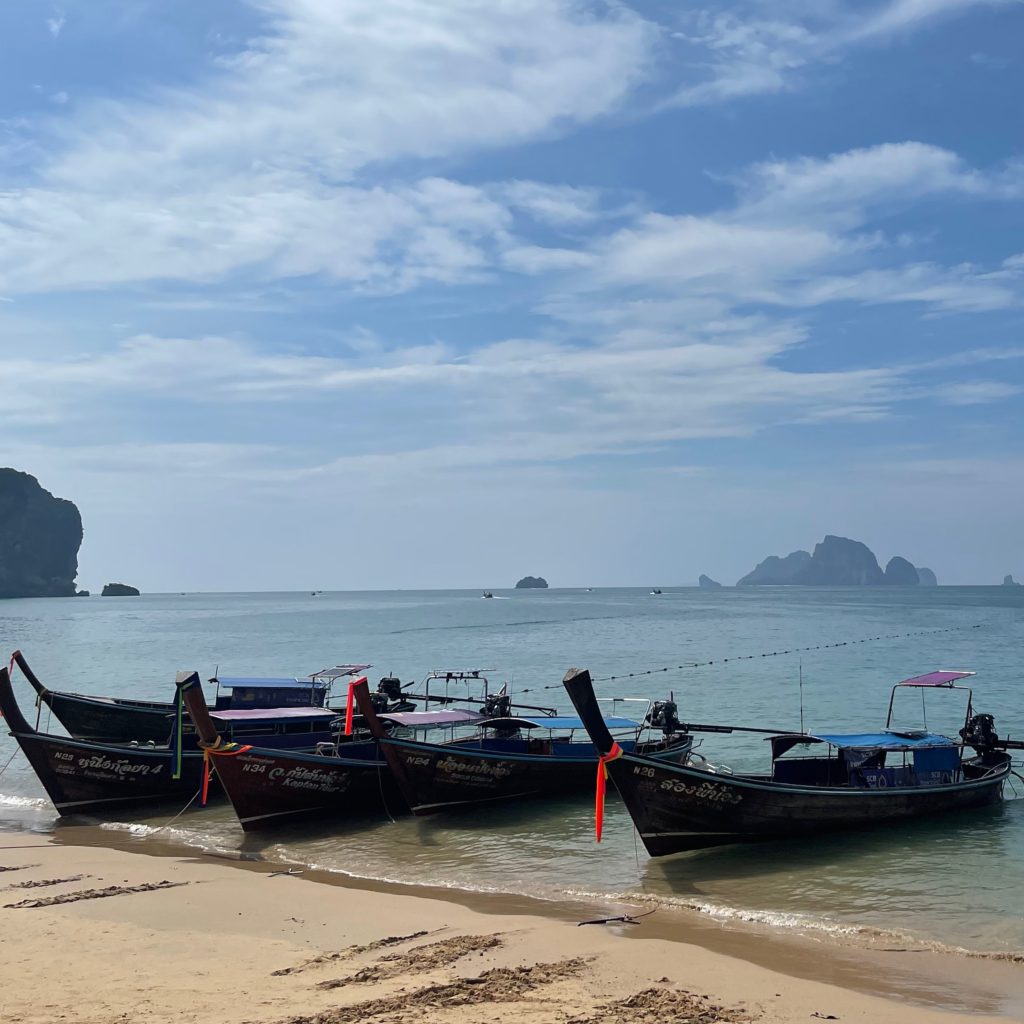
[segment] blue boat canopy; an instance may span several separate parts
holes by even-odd
[[[827,743],[841,749],[862,749],[896,751],[902,751],[936,747],[958,747],[960,742],[944,735],[925,732],[915,732],[884,731],[875,733],[852,734],[816,733],[808,738]]]
[[[324,682],[289,678],[241,677],[215,677],[209,681],[218,683],[222,688],[231,689],[236,688],[259,689],[301,689],[306,690],[325,688]]]
[[[542,728],[562,730],[576,730],[585,728],[580,718],[575,716],[543,716],[535,718],[512,717],[494,718],[478,723],[481,728],[516,728],[521,729]],[[628,729],[635,730],[640,728],[640,723],[630,719],[618,717],[604,718],[607,729]]]

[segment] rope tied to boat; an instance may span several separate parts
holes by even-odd
[[[235,756],[246,752],[252,749],[252,745],[241,745],[234,742],[225,743],[219,733],[214,743],[205,743],[200,739],[199,744],[203,751],[203,772],[200,796],[200,806],[205,807],[207,803],[210,774],[210,760],[211,754],[217,756]]]
[[[607,754],[598,757],[595,802],[595,825],[596,841],[600,844],[602,837],[606,786],[608,775],[607,764],[623,755],[623,751],[618,742],[613,741],[613,745]]]

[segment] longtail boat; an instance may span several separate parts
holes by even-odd
[[[475,729],[475,735],[463,736],[446,743],[431,743],[395,734],[387,728],[397,716],[375,712],[366,683],[355,683],[352,689],[366,725],[380,745],[397,783],[414,814],[421,815],[448,809],[529,797],[533,798],[584,791],[590,788],[599,756],[591,740],[577,738],[585,727],[579,717],[558,715],[526,717],[511,714],[512,706],[508,697],[491,705],[492,716],[465,723]],[[646,723],[622,717],[602,718],[603,728],[617,731],[622,746],[654,758],[685,759],[693,739],[676,731],[674,712],[666,717],[664,701],[656,712],[664,735],[659,739],[640,741]]]
[[[852,735],[830,731],[790,733],[726,726],[687,725],[691,732],[765,732],[771,745],[771,771],[767,774],[740,774],[705,763],[669,763],[620,746],[603,723],[589,671],[571,669],[562,682],[602,759],[597,782],[599,811],[605,771],[615,784],[648,852],[653,856],[732,843],[886,825],[985,806],[1000,800],[1011,766],[1008,749],[1024,749],[1024,742],[998,738],[991,715],[974,713],[972,690],[956,683],[974,673],[955,671],[934,672],[904,680],[893,687],[885,731]],[[892,730],[893,702],[900,687],[953,689],[967,692],[967,709],[959,739],[921,730]],[[975,753],[964,757],[967,746]]]
[[[216,714],[241,712],[231,730],[237,742],[253,742],[265,747],[306,750],[332,740],[332,721],[345,713],[345,709],[327,707],[333,685],[363,675],[371,664],[344,664],[322,669],[303,678],[214,676],[208,681],[216,687],[212,711]],[[11,655],[10,669],[17,665],[36,693],[37,711],[45,704],[72,737],[106,744],[139,743],[167,744],[176,723],[176,703],[115,697],[99,697],[48,688],[39,680],[20,650]],[[371,697],[377,711],[396,713],[413,712],[419,705],[487,706],[495,699],[483,670],[434,670],[420,682],[403,683],[392,675],[380,679]],[[198,749],[195,730],[187,717],[180,727],[186,749]],[[467,684],[480,686],[480,696],[452,690]],[[301,725],[295,707],[308,710],[308,725]],[[273,709],[282,709],[277,722],[270,724]],[[552,709],[523,706],[527,709],[549,714]],[[251,728],[246,734],[246,718]],[[252,715],[258,709],[266,714]]]
[[[38,732],[25,719],[15,697],[8,668],[0,666],[0,709],[10,730],[60,815],[127,808],[173,801],[183,805],[196,795],[201,784],[204,761],[201,751],[182,751],[175,745],[111,745]]]
[[[395,783],[394,777],[376,742],[354,741],[328,749],[326,744],[315,754],[289,753],[225,741],[207,707],[199,679],[193,672],[179,675],[177,685],[198,732],[200,744],[207,753],[244,830],[252,832],[307,817],[354,817],[371,813],[407,813],[407,807]],[[386,717],[392,726],[406,730],[448,728],[483,719],[483,714],[470,710],[447,709],[421,712],[391,712]],[[353,684],[357,691],[361,688],[367,709],[375,714],[366,679]],[[347,728],[359,719],[349,713]]]
[[[303,678],[212,677],[209,682],[216,684],[214,712],[227,721],[234,740],[287,749],[314,749],[319,742],[330,742],[340,711],[325,706],[332,686],[337,680],[361,674],[371,666],[367,664],[338,665]],[[179,726],[185,749],[198,750],[194,727],[187,718],[178,724],[176,703],[109,697],[100,697],[49,689],[39,680],[20,650],[13,652],[9,669],[17,665],[36,693],[37,710],[44,704],[72,737],[112,745],[137,742],[165,745]],[[397,679],[387,678],[380,680],[378,703],[385,708],[404,710],[413,708]]]

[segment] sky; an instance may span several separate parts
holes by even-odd
[[[553,586],[682,585],[704,573],[730,584],[768,554],[810,548],[828,532],[864,540],[883,563],[895,553],[936,571],[941,583],[998,583],[1008,571],[1024,578],[1024,331],[1024,4],[1019,0],[650,0],[209,0],[205,3],[5,0],[0,22],[0,463],[30,472],[83,513],[82,587],[121,579],[148,591],[509,587],[523,574],[544,575]]]

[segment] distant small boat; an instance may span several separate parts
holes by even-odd
[[[662,595],[662,590],[658,588],[655,588],[650,591],[650,596]]]
[[[486,599],[492,599],[494,596],[492,592],[488,591],[483,591],[482,597]]]

